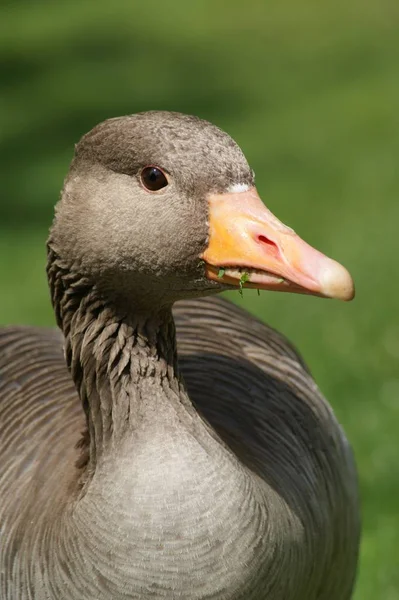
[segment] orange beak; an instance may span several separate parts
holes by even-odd
[[[354,296],[354,286],[351,276],[343,266],[319,252],[305,242],[291,229],[279,221],[264,205],[258,195],[256,189],[252,187],[249,191],[209,195],[208,199],[209,203],[209,245],[200,257],[206,262],[206,274],[209,279],[237,287],[242,287],[310,294],[324,297],[351,300]]]

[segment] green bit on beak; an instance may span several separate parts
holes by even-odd
[[[225,268],[221,267],[218,272],[217,276],[218,278],[222,278],[224,276],[225,272]]]
[[[249,273],[245,272],[241,275],[241,276],[239,284],[239,292],[242,297],[243,295],[243,284],[249,280]]]

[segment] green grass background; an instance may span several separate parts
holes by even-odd
[[[15,0],[2,3],[0,22],[1,91],[0,96],[0,323],[54,324],[44,273],[46,234],[75,143],[82,134],[104,118],[151,109],[170,109],[197,114],[225,128],[241,145],[256,172],[259,191],[269,207],[313,245],[345,264],[354,276],[358,297],[350,304],[298,296],[245,292],[242,301],[236,293],[234,299],[288,335],[302,351],[323,391],[330,400],[355,449],[361,480],[364,530],[356,600],[395,600],[399,598],[399,324],[398,320],[399,188],[399,3],[395,0],[313,0],[258,0],[142,2],[114,0],[44,3]]]

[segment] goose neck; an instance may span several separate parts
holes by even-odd
[[[65,358],[81,399],[87,420],[87,430],[81,441],[82,455],[81,466],[86,466],[93,472],[102,455],[108,455],[119,446],[122,438],[130,438],[141,429],[153,425],[171,412],[193,411],[179,374],[176,348],[175,327],[170,306],[146,313],[136,311],[134,305],[111,303],[90,281],[76,275],[54,255],[49,262],[48,271],[53,302],[58,322],[63,331],[65,339]]]

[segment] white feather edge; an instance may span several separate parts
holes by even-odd
[[[245,192],[249,190],[250,188],[251,187],[244,183],[235,183],[228,188],[228,192],[231,193],[236,193]]]

